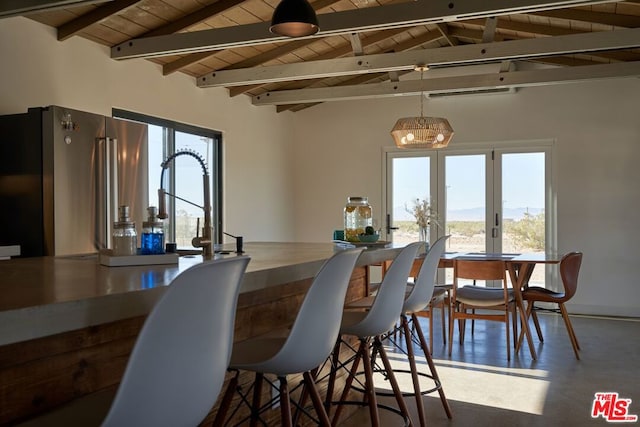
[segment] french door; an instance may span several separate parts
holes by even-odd
[[[439,236],[450,235],[447,250],[461,252],[534,252],[555,250],[555,219],[554,190],[551,165],[552,145],[551,141],[538,141],[524,144],[493,144],[488,146],[458,147],[453,149],[422,151],[400,151],[389,149],[385,154],[386,193],[383,197],[385,201],[387,239],[402,243],[419,240],[419,228],[414,214],[426,201],[434,214],[429,222],[429,239],[432,244]],[[533,282],[544,281],[544,271],[541,277],[534,277]]]

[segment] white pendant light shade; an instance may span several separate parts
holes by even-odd
[[[391,132],[393,138],[397,147],[402,148],[424,148],[428,149],[435,148],[443,148],[448,145],[454,134],[453,130],[447,119],[438,117],[424,117],[408,117],[399,119],[396,123]]]
[[[316,34],[319,30],[319,24],[314,10],[307,0],[282,0],[273,12],[270,30],[272,33],[289,37],[301,37]]]

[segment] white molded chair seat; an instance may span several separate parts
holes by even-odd
[[[171,426],[197,426],[212,409],[224,381],[231,351],[237,302],[241,281],[250,258],[244,256],[206,262],[187,269],[175,278],[147,318],[137,339],[119,387],[75,400],[57,410],[23,424],[25,426],[84,426],[99,425],[107,407],[108,413],[101,425],[105,427]]]
[[[265,374],[276,374],[280,383],[280,401],[282,426],[292,426],[287,375],[302,373],[304,382],[313,402],[321,424],[328,425],[329,420],[319,395],[311,372],[321,365],[328,357],[338,336],[341,316],[349,282],[358,258],[364,249],[342,250],[327,260],[316,276],[303,301],[293,326],[286,337],[274,336],[256,337],[234,344],[229,369],[255,371],[256,375],[252,415],[252,421],[256,422],[261,408],[260,391]],[[238,383],[238,373],[229,383],[226,391],[224,401],[230,401]],[[213,425],[223,425],[229,406],[222,404]]]

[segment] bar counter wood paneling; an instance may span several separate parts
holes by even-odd
[[[174,277],[186,268],[202,261],[200,257],[181,259],[179,265],[128,267],[106,267],[99,265],[95,257],[45,258],[5,260],[0,265],[0,425],[8,425],[38,413],[46,411],[72,399],[117,385],[121,378],[134,342],[148,312]],[[241,340],[289,326],[295,318],[301,302],[313,278],[323,263],[335,250],[331,243],[246,243],[245,249],[251,258],[241,289],[236,319],[235,340]],[[394,258],[400,248],[366,250],[353,273],[347,298],[351,300],[365,295],[368,279],[366,266]],[[277,420],[277,411],[267,417]],[[251,379],[243,376],[240,383]]]

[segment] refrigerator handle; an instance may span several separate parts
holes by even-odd
[[[113,223],[118,220],[118,207],[119,203],[118,184],[119,180],[118,175],[118,143],[117,138],[112,138],[106,137],[108,150],[109,177],[106,182],[108,198],[108,216],[106,226],[107,233],[106,238],[109,247],[111,247],[112,227]]]
[[[118,198],[117,173],[117,139],[106,137],[97,137],[96,142],[95,181],[94,192],[95,196],[94,200],[95,226],[94,246],[98,250],[111,247],[112,223],[117,220]]]

